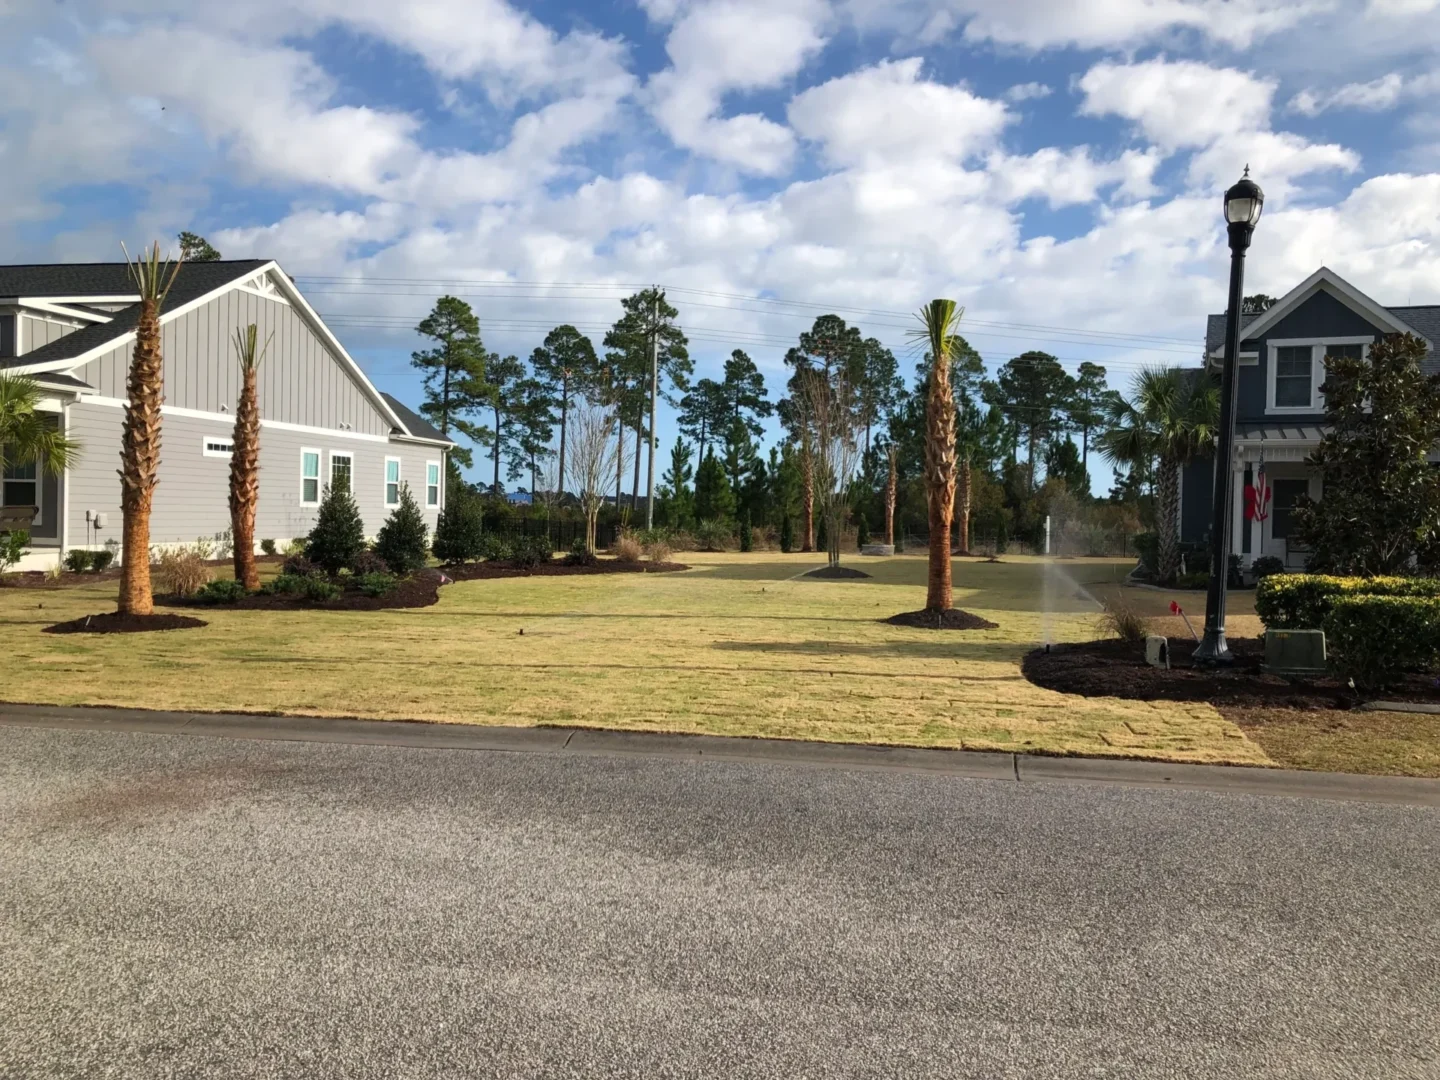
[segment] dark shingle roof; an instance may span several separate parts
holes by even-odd
[[[0,266],[0,295],[21,296],[120,295],[134,292],[134,285],[128,281],[125,263],[112,264],[66,264],[47,266]],[[79,356],[133,331],[138,318],[139,304],[114,312],[110,322],[87,326],[24,355],[0,361],[0,367],[40,363]],[[171,310],[211,292],[239,278],[250,276],[269,260],[222,260],[182,265],[162,311]]]
[[[1440,305],[1388,307],[1389,312],[1431,343],[1431,352],[1421,368],[1428,374],[1440,371],[1440,314]],[[1205,355],[1224,346],[1225,314],[1210,314],[1207,319]],[[1241,315],[1242,337],[1244,328],[1249,325],[1258,315]]]
[[[1222,314],[1209,314],[1207,321],[1205,349],[1206,355],[1224,345],[1226,315]],[[1241,313],[1242,342],[1244,328],[1256,319],[1258,315]]]
[[[451,441],[424,418],[410,409],[388,393],[381,392],[381,396],[400,419],[411,437],[447,442]]]

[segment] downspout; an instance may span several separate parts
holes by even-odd
[[[68,549],[70,510],[70,467],[68,463],[61,474],[61,502],[59,528],[59,551],[57,565],[63,565],[63,561]],[[68,436],[69,428],[69,411],[74,402],[73,398],[61,404],[61,428]]]

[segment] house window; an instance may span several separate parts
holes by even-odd
[[[0,485],[0,504],[7,506],[38,506],[39,491],[37,466],[34,462],[24,465],[7,462]]]
[[[318,505],[320,493],[320,477],[321,455],[319,450],[302,449],[302,482],[301,505]]]
[[[439,462],[426,462],[426,508],[437,508],[440,504],[440,487],[441,467]]]
[[[1312,403],[1312,381],[1313,377],[1312,346],[1278,346],[1275,351],[1275,380],[1274,405],[1278,408],[1309,408]]]
[[[348,492],[352,490],[353,468],[353,456],[349,453],[340,453],[332,452],[330,456],[331,476],[329,481],[333,490]]]
[[[390,507],[398,506],[400,502],[401,464],[399,459],[388,457],[385,461],[385,506]]]
[[[202,452],[204,456],[230,458],[233,454],[233,442],[230,438],[203,437]]]
[[[1289,539],[1293,525],[1293,512],[1298,500],[1308,494],[1308,480],[1303,479],[1276,479],[1271,482],[1273,495],[1271,516],[1272,538],[1277,539]]]

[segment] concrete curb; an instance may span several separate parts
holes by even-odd
[[[1106,784],[1440,807],[1440,780],[1119,759],[1044,756],[1023,754],[574,728],[516,727],[263,715],[164,712],[133,709],[0,704],[0,726],[247,739],[591,756],[633,756],[762,763],[857,770],[892,770],[1024,783],[1058,782]]]

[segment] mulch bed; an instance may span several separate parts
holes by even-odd
[[[667,573],[691,569],[689,565],[672,562],[622,562],[612,559],[600,559],[592,565],[568,565],[559,560],[537,566],[518,566],[511,562],[489,561],[444,567],[442,572],[455,581],[461,581],[530,576],[578,576],[619,573]]]
[[[1265,645],[1262,638],[1227,639],[1236,663],[1222,668],[1195,667],[1191,658],[1197,644],[1192,640],[1170,638],[1170,670],[1152,667],[1145,662],[1143,646],[1126,643],[1117,639],[1055,645],[1030,652],[1022,661],[1022,673],[1033,683],[1046,688],[1089,697],[1101,696],[1137,700],[1206,701],[1218,705],[1312,709],[1354,708],[1362,698],[1343,681],[1330,677],[1291,679],[1261,671]],[[1374,697],[1385,700],[1440,701],[1440,690],[1433,676],[1416,675]]]
[[[19,571],[0,576],[0,588],[41,589],[51,590],[120,580],[121,574],[120,564],[116,562],[112,567],[102,572],[87,571],[78,573],[66,570],[55,578],[43,571]],[[286,555],[256,555],[256,564],[283,563]],[[233,558],[207,560],[205,565],[213,567],[233,567]]]
[[[162,613],[147,615],[133,615],[112,612],[88,616],[46,627],[41,632],[53,634],[91,633],[102,634],[147,632],[202,627],[208,625],[204,620],[188,616]]]
[[[977,615],[958,609],[951,608],[939,614],[926,610],[913,611],[895,615],[881,621],[891,625],[933,630],[962,630],[995,629],[999,625]]]
[[[833,580],[869,579],[872,575],[851,567],[841,566],[827,566],[804,573],[804,577]]]

